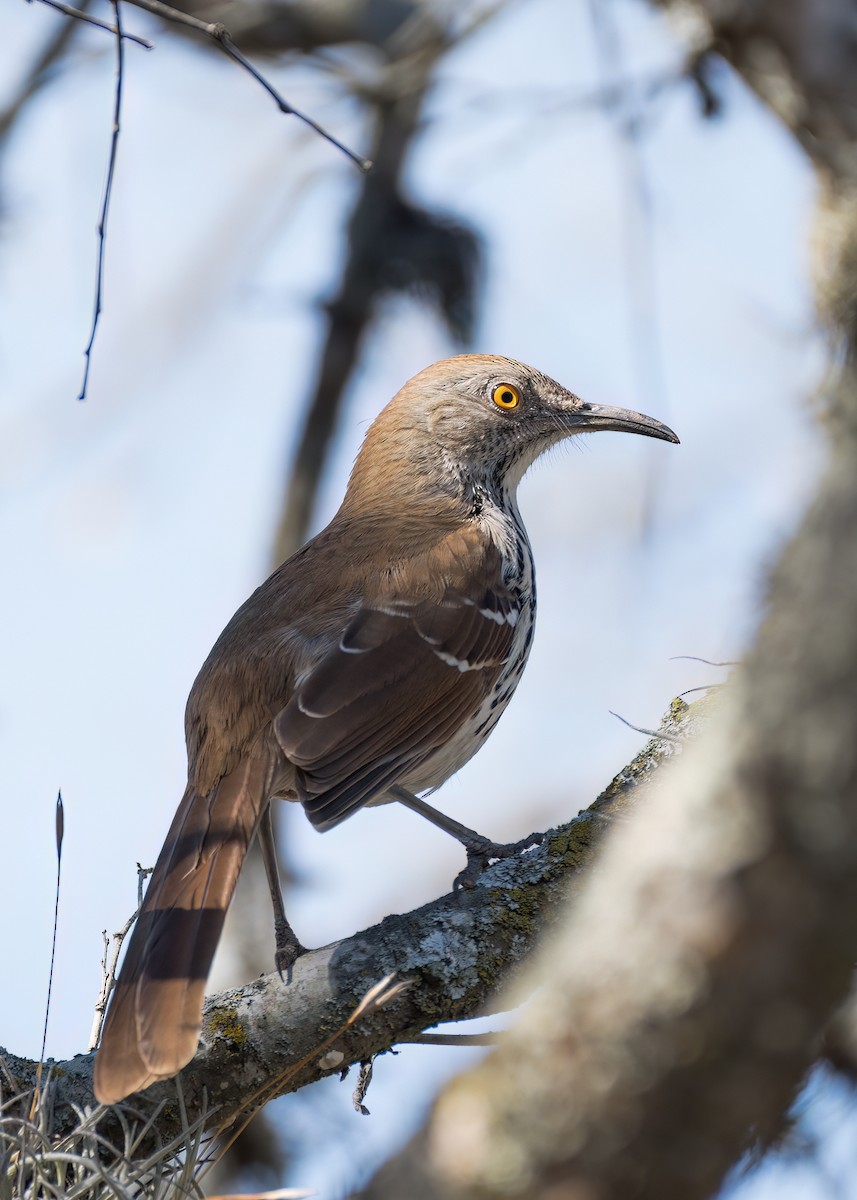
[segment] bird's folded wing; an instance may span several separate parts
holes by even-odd
[[[275,734],[287,758],[295,765],[298,794],[312,823],[319,829],[328,829],[417,767],[439,749],[478,708],[491,689],[511,651],[518,611],[513,597],[503,588],[482,585],[467,590],[449,588],[439,600],[411,600],[390,590],[359,611],[343,631],[338,646],[318,661],[274,721]]]

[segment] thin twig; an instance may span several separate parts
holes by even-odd
[[[469,1046],[496,1046],[500,1035],[494,1032],[450,1034],[427,1032],[399,1040],[396,1044],[424,1044],[428,1045],[460,1047]]]
[[[669,661],[674,661],[683,660],[699,662],[709,666],[720,667],[733,667],[739,665],[736,661],[713,661],[702,657],[689,655],[678,655],[670,657]]]
[[[364,174],[372,168],[372,162],[351,150],[305,113],[294,108],[238,49],[225,26],[219,22],[208,22],[174,8],[160,0],[128,0],[134,5],[162,19],[175,22],[210,37],[227,56],[244,68],[267,91],[283,114],[292,115],[312,129],[350,159]]]
[[[658,731],[635,725],[617,713],[612,710],[608,710],[610,714],[615,717],[628,727],[637,732],[653,738],[663,739],[677,744],[681,744],[682,738],[664,731]]]
[[[143,868],[137,862],[138,880],[138,905],[136,910],[129,918],[121,929],[113,934],[111,939],[105,930],[101,931],[105,949],[101,960],[102,976],[99,994],[96,1003],[88,1050],[93,1050],[98,1046],[105,1017],[107,1005],[115,983],[118,961],[124,941],[137,918],[142,907],[143,885],[146,877],[152,874],[153,868]]]
[[[112,0],[116,24],[117,69],[112,136],[107,175],[103,196],[98,228],[98,243],[95,303],[89,340],[84,353],[85,366],[81,390],[78,396],[79,401],[85,400],[91,363],[91,356],[102,307],[103,281],[105,250],[105,234],[117,154],[120,123],[124,68],[124,38],[121,21],[120,0]]]
[[[370,1058],[360,1063],[357,1083],[352,1094],[352,1103],[355,1111],[364,1116],[370,1116],[370,1110],[365,1106],[364,1101],[373,1077],[373,1064],[374,1060]]]
[[[120,952],[125,939],[139,914],[135,912],[120,930],[109,937],[106,930],[102,931],[104,950],[101,962],[102,976],[99,993],[96,1003],[88,1050],[94,1050],[99,1043],[108,1001],[115,982],[116,969]],[[111,942],[114,948],[111,953]]]
[[[679,694],[679,698],[682,699],[686,696],[698,692],[705,692],[717,690],[727,685],[721,683],[714,683],[686,689]]]
[[[120,31],[117,26],[113,25],[70,5],[64,3],[60,0],[40,0],[40,2],[58,11],[71,18],[88,23],[139,45],[148,50],[153,49],[153,43],[140,36]]]
[[[137,862],[138,888],[138,913],[142,906],[145,880],[155,872],[153,867],[147,868],[143,868],[140,862]]]

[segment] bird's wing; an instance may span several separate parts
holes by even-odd
[[[332,827],[434,754],[475,713],[492,688],[512,648],[518,613],[516,598],[495,577],[489,585],[481,571],[465,581],[460,577],[434,598],[415,599],[399,586],[379,589],[342,630],[339,643],[309,670],[273,723],[277,738],[287,758],[295,765],[297,792],[312,823],[321,830]]]

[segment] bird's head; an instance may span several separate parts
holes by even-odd
[[[415,491],[433,480],[446,492],[478,485],[513,493],[522,475],[540,454],[563,439],[582,433],[604,430],[626,431],[675,443],[680,439],[665,425],[639,412],[586,402],[534,368],[511,359],[489,355],[462,355],[437,362],[409,380],[379,415],[369,430],[353,470],[349,492],[382,494],[398,491],[400,482]]]

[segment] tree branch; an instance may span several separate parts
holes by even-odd
[[[97,253],[95,298],[88,342],[84,351],[84,371],[78,401],[85,401],[86,397],[92,359],[92,352],[103,307],[103,289],[107,223],[113,186],[121,126],[121,116],[124,74],[124,34],[122,26],[121,0],[112,0],[115,18],[117,64],[112,129],[108,165],[97,229]]]
[[[239,50],[226,27],[220,22],[206,21],[160,0],[127,0],[132,4],[162,19],[178,24],[209,38],[231,59],[243,68],[272,98],[281,112],[287,115],[293,115],[344,154],[365,174],[371,169],[372,163],[347,147],[313,119],[290,104],[282,95],[253,65]]]
[[[60,0],[39,0],[43,4],[52,8],[66,16],[112,33],[136,44],[148,50],[153,49],[153,43],[146,39],[119,29],[117,25],[112,25],[90,14],[84,10],[64,3]]]
[[[524,855],[494,864],[472,891],[449,894],[405,915],[391,916],[369,930],[299,958],[285,986],[275,973],[211,998],[207,1003],[200,1051],[181,1077],[187,1121],[207,1112],[208,1128],[222,1128],[247,1107],[247,1097],[258,1097],[249,1108],[376,1055],[438,1023],[465,1019],[492,1009],[501,985],[517,977],[522,962],[568,896],[576,894],[583,868],[591,862],[603,831],[644,797],[660,766],[679,752],[675,742],[654,738],[589,808],[565,826],[549,832],[543,845]],[[75,1109],[92,1105],[92,1053],[51,1065],[55,1091],[52,1101],[56,1133],[62,1133],[75,1126]],[[158,1084],[132,1099],[133,1109],[147,1113],[160,1104],[157,1134],[167,1140],[180,1133],[183,1119],[174,1081]],[[370,1013],[350,1028],[345,1027],[362,996],[388,974],[412,985],[389,1006]],[[661,732],[690,737],[705,720],[710,702],[702,699],[691,707],[675,700]],[[33,1085],[37,1063],[1,1052],[21,1091]],[[116,1140],[121,1128],[112,1110],[105,1110],[99,1130]]]

